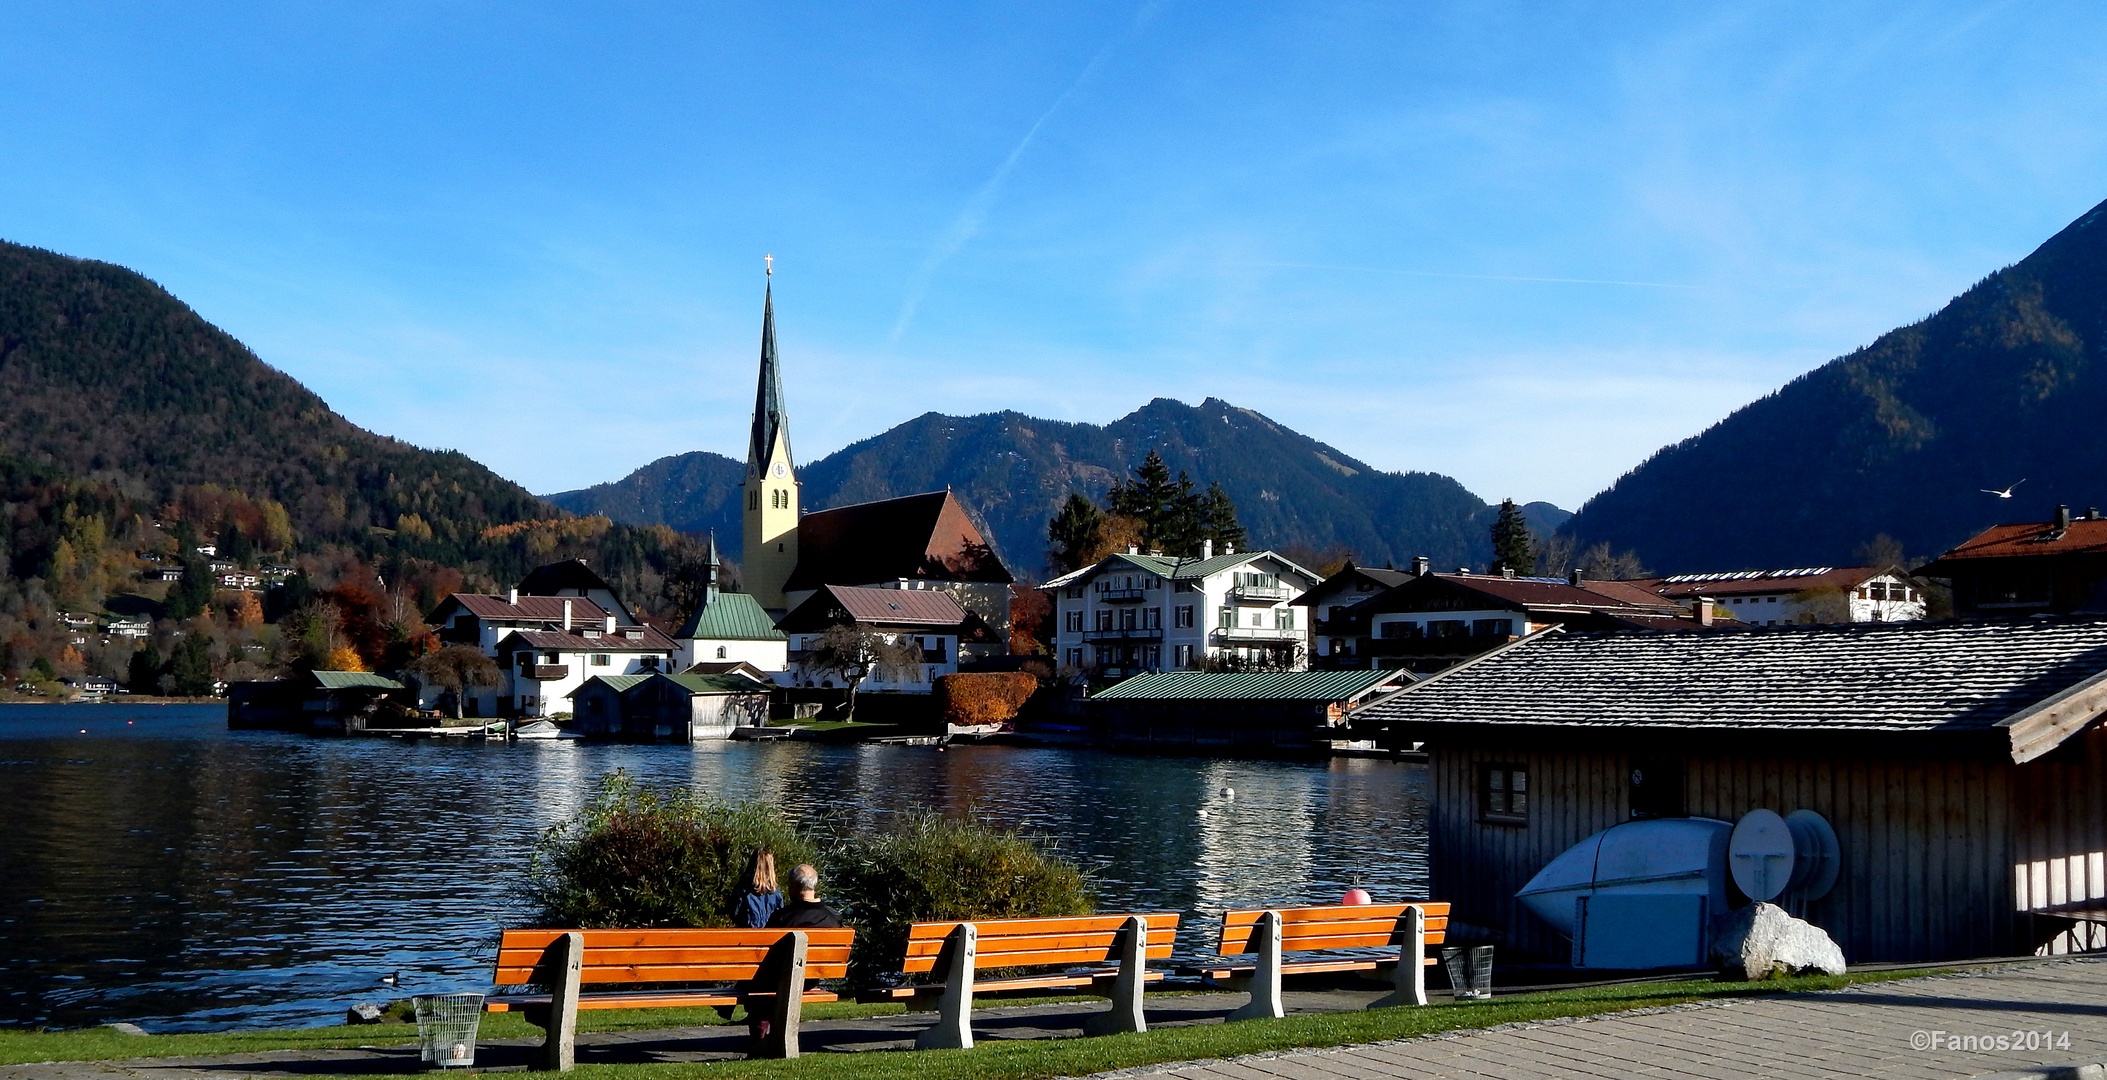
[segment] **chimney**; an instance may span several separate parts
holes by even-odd
[[[516,587],[508,591],[508,603],[516,607],[518,603],[518,591]]]
[[[1501,567],[1501,577],[1508,579],[1512,579],[1517,576],[1514,568],[1503,565]]]
[[[1428,556],[1417,556],[1413,559],[1412,571],[1415,576],[1424,577],[1431,573],[1430,560]]]
[[[1213,556],[1213,542],[1211,538],[1201,540],[1200,553],[1200,559],[1211,559]]]
[[[2071,509],[2068,505],[2059,504],[2056,509],[2056,526],[2060,529],[2067,529],[2072,519]]]
[[[606,615],[604,626],[604,632],[608,634],[613,634],[616,629],[616,618],[613,614]]]
[[[1129,545],[1126,550],[1126,554],[1131,555],[1137,555],[1139,552],[1139,547],[1136,545]]]
[[[1235,554],[1235,545],[1231,542],[1225,542],[1223,548],[1223,554],[1227,555],[1231,555]]]
[[[1572,568],[1569,574],[1569,584],[1575,587],[1583,587],[1584,577],[1584,570],[1577,566]]]
[[[2100,520],[2100,512],[2097,507],[2089,507],[2086,512],[2086,520],[2093,521]]]
[[[561,628],[563,632],[568,633],[572,626],[572,602],[567,599],[562,602],[562,611]]]
[[[1703,626],[1709,626],[1714,625],[1714,600],[1701,596],[1694,599],[1693,604],[1693,613],[1698,623]]]

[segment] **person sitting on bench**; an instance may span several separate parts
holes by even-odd
[[[788,874],[788,889],[791,899],[767,921],[768,928],[839,928],[845,925],[840,913],[818,899],[818,871],[810,864],[800,864]]]

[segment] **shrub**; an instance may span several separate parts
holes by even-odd
[[[519,893],[543,927],[572,928],[722,927],[731,925],[734,895],[747,858],[760,846],[774,850],[780,874],[800,862],[813,861],[814,845],[775,809],[757,803],[727,804],[679,790],[662,794],[639,787],[626,773],[616,772],[576,819],[551,827],[542,837]]]
[[[849,978],[858,985],[873,985],[900,968],[912,922],[1090,914],[1095,908],[1089,885],[1079,869],[1033,839],[971,819],[949,820],[927,810],[905,815],[896,827],[886,832],[852,834],[836,838],[827,855],[824,894],[859,931]]]
[[[1033,675],[1022,672],[995,672],[991,673],[958,673],[939,676],[935,681],[935,703],[944,721],[949,724],[966,725],[1003,722],[1014,718],[1025,703],[1038,688],[1038,681]]]

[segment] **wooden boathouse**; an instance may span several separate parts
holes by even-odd
[[[1516,890],[1563,851],[1600,830],[1639,817],[1704,817],[1733,822],[1752,809],[1816,810],[1836,828],[1842,869],[1834,889],[1802,912],[1833,935],[1851,961],[1921,961],[2107,948],[2107,634],[2107,617],[2067,616],[2001,622],[1954,621],[1763,628],[1700,635],[1540,633],[1368,704],[1356,724],[1390,742],[1424,741],[1429,758],[1432,895],[1453,902],[1451,930],[1550,958],[1569,955],[1569,943],[1515,901]]]

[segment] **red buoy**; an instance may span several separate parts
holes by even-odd
[[[1342,899],[1342,905],[1365,905],[1373,903],[1371,895],[1363,888],[1356,886],[1347,890]]]

